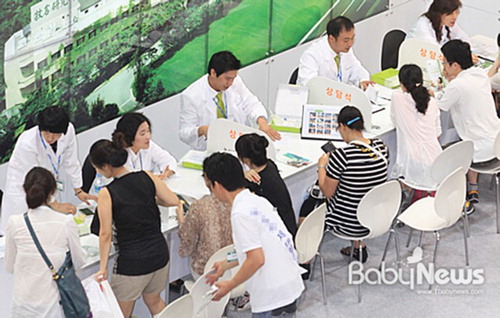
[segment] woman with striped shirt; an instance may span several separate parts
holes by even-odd
[[[344,106],[338,116],[338,130],[342,138],[348,145],[342,148],[336,149],[330,153],[323,155],[318,162],[318,180],[320,188],[327,199],[326,229],[340,234],[355,237],[361,237],[368,234],[368,229],[362,226],[357,219],[357,208],[360,201],[367,192],[374,187],[385,182],[387,178],[388,156],[387,148],[381,139],[376,138],[370,139],[363,137],[364,122],[362,115],[358,109],[352,106]],[[354,241],[354,257],[359,260],[359,241]],[[343,255],[350,255],[350,246],[340,250]],[[363,263],[367,258],[366,247],[363,242]]]

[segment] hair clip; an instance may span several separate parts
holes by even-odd
[[[418,87],[422,85],[422,83],[417,83],[416,82],[415,87]]]
[[[359,115],[358,117],[355,118],[348,121],[346,124],[348,126],[360,119]]]

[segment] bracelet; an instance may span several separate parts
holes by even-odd
[[[79,190],[76,192],[75,191],[75,196],[77,196],[84,191],[81,189]]]
[[[321,168],[326,168],[326,165],[318,165],[318,169]]]

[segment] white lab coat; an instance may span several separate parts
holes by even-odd
[[[306,85],[308,81],[314,77],[321,76],[337,81],[356,86],[362,81],[366,81],[370,80],[369,72],[364,68],[356,57],[352,48],[346,53],[340,52],[340,66],[341,72],[339,73],[335,60],[336,53],[330,47],[327,36],[324,36],[311,45],[302,55],[300,59],[297,84],[302,85]]]
[[[65,190],[67,187],[78,188],[82,187],[82,176],[81,167],[77,155],[77,147],[75,131],[73,126],[70,122],[67,132],[58,141],[57,153],[55,155],[50,145],[45,142],[46,148],[42,142],[38,125],[22,133],[16,144],[11,158],[8,164],[6,182],[2,204],[1,225],[0,232],[4,233],[8,222],[8,218],[12,215],[26,212],[28,210],[25,198],[25,193],[22,187],[26,174],[34,167],[39,166],[45,168],[51,172],[57,177],[54,167],[59,171],[64,169],[72,184],[64,184]],[[57,168],[59,161],[59,170]]]
[[[439,96],[437,102],[440,109],[450,112],[453,122],[458,134],[462,140],[471,140],[474,146],[473,162],[479,162],[487,161],[495,157],[494,150],[494,141],[500,128],[500,120],[497,116],[494,101],[491,92],[490,80],[484,70],[472,67],[462,71],[453,79]]]
[[[136,155],[130,147],[126,149],[128,154],[128,157],[125,166],[128,170],[132,171],[147,170],[151,172],[155,172],[163,173],[167,165],[169,166],[169,169],[175,172],[177,169],[177,162],[175,158],[167,151],[163,149],[158,145],[151,140],[150,142],[149,148],[145,149],[140,149]]]
[[[421,16],[408,32],[405,38],[416,38],[421,39],[440,46],[444,45],[445,43],[449,41],[445,27],[444,25],[442,28],[442,37],[439,43],[436,38],[435,32],[429,19],[425,16]],[[468,34],[456,23],[450,30],[450,39],[459,39],[465,42],[470,43],[470,38]]]
[[[6,271],[14,274],[12,295],[1,295],[5,297],[13,297],[12,317],[59,317],[64,318],[62,307],[59,303],[60,298],[57,286],[52,279],[52,273],[43,260],[36,247],[29,232],[22,214],[18,214],[9,219],[6,235],[5,256]],[[57,212],[46,206],[41,206],[28,212],[30,220],[42,247],[56,270],[60,268],[66,256],[67,250],[71,252],[73,264],[77,269],[84,265],[87,255],[81,247],[77,227],[72,215],[68,215]]]
[[[198,126],[209,125],[213,121],[217,119],[217,105],[215,97],[218,92],[211,88],[208,82],[208,74],[195,81],[181,93],[181,109],[179,129],[179,135],[181,140],[195,150],[206,150],[207,144],[204,136],[198,137]],[[263,117],[267,119],[267,112],[265,108],[256,96],[251,93],[245,85],[240,77],[236,77],[232,85],[227,90],[223,92],[223,99],[228,115],[228,119],[247,126],[256,127],[256,122],[259,117]]]

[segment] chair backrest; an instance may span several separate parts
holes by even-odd
[[[384,234],[389,230],[399,209],[401,201],[401,188],[399,182],[395,180],[392,180],[384,183],[373,188],[365,194],[358,206],[357,213],[357,218],[362,225],[370,230],[369,235],[365,238],[374,238]]]
[[[215,262],[221,261],[227,258],[228,253],[232,253],[235,249],[233,244],[227,246],[222,248],[213,254],[209,259],[205,265],[204,270],[205,274],[211,271]],[[230,294],[230,298],[234,298],[244,294],[246,290],[244,283],[238,286],[232,290]],[[241,266],[237,266],[227,271],[227,275],[231,278],[236,274],[240,267]]]
[[[289,84],[297,84],[299,68],[297,67],[292,73],[289,80]]]
[[[494,145],[494,149],[495,155],[497,159],[500,159],[500,131],[499,131],[496,137]]]
[[[437,190],[434,202],[434,207],[437,214],[446,221],[447,227],[452,225],[460,218],[466,198],[466,181],[465,170],[458,168],[447,177],[444,180],[439,186]]]
[[[190,318],[193,314],[193,302],[192,297],[189,293],[177,299],[171,303],[160,312],[155,318],[162,318],[181,317],[185,317]]]
[[[309,89],[308,104],[321,105],[329,105],[338,106],[353,105],[359,109],[363,116],[366,130],[369,131],[372,129],[371,122],[372,124],[372,107],[368,97],[362,90],[356,87],[324,77],[319,76],[311,79],[307,82],[307,86]]]
[[[297,252],[299,263],[304,263],[311,260],[317,253],[323,236],[326,210],[326,203],[323,203],[309,214],[302,223],[298,229],[295,239],[295,245]]]
[[[250,133],[256,133],[265,137],[268,139],[269,143],[267,150],[267,154],[268,158],[275,160],[276,156],[276,150],[273,142],[265,133],[257,129],[243,125],[227,119],[220,118],[211,122],[208,129],[207,152],[212,153],[220,151],[226,151],[235,152],[235,143],[240,135]]]
[[[472,141],[461,141],[452,145],[447,148],[436,158],[431,167],[431,175],[434,180],[438,185],[447,177],[456,170],[460,168],[464,170],[464,171],[468,171],[472,161],[473,152],[474,150]]]
[[[388,32],[384,37],[382,45],[381,64],[381,70],[384,70],[388,68],[398,68],[398,59],[399,49],[407,34],[403,30],[395,29]]]
[[[192,318],[220,318],[223,314],[230,297],[230,293],[226,294],[221,300],[217,301],[210,301],[211,297],[210,292],[212,291],[212,287],[206,283],[206,277],[202,274],[194,284],[191,290],[189,295],[191,295],[193,304]],[[218,280],[230,280],[230,272],[226,270],[226,273]],[[184,315],[179,316],[170,316],[173,317],[189,317]]]
[[[430,60],[438,61],[441,55],[440,47],[433,43],[417,38],[410,38],[404,40],[401,45],[399,50],[398,61],[398,70],[402,66],[406,64],[416,64],[421,68],[423,72],[423,76],[424,80],[428,80],[432,79],[428,64]]]
[[[204,269],[204,273],[207,273],[212,270],[214,263],[220,261],[224,260],[227,258],[227,254],[233,252],[235,248],[233,244],[224,247],[220,249],[216,252],[210,257],[205,265]]]

